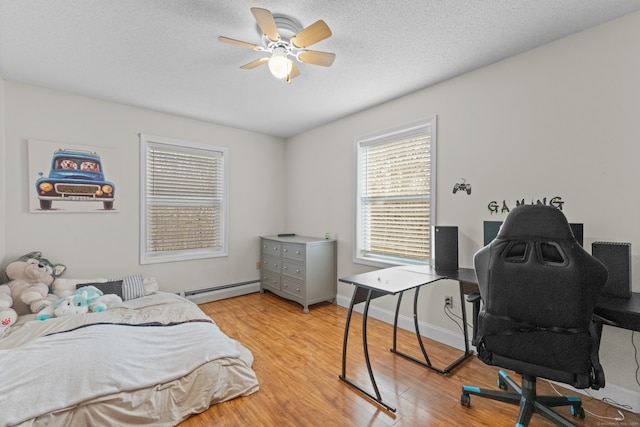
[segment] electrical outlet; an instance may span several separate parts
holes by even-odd
[[[453,308],[453,297],[451,296],[445,296],[445,307]]]
[[[261,265],[260,261],[257,261],[256,264],[256,268],[258,271],[261,267]]]

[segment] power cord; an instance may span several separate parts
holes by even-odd
[[[637,331],[632,331],[631,336],[631,343],[634,349],[634,358],[636,366],[635,377],[636,383],[640,386],[639,374],[640,372],[640,363],[638,360],[638,349],[634,341],[635,333]]]
[[[446,316],[457,325],[461,332],[462,333],[464,333],[463,329],[461,325],[463,321],[462,317],[460,316],[456,313],[454,313],[450,306],[449,306],[445,303],[443,307],[443,311]],[[473,328],[473,327],[470,323],[466,323],[468,328]],[[460,323],[458,321],[459,319]]]
[[[585,391],[583,392],[595,400],[600,400],[603,402],[619,408],[627,410],[632,410],[631,406],[621,404],[612,400],[612,399],[605,397],[606,398],[599,399],[589,393],[589,392]],[[585,412],[592,416],[603,420],[618,421],[624,421],[625,417],[623,413],[618,409],[615,410],[618,412],[619,417],[609,417],[601,415],[596,414],[583,408]],[[548,383],[555,392],[560,396],[565,396],[557,390],[555,386],[552,382],[548,381]]]

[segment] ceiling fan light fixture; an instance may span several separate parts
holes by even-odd
[[[261,44],[254,44],[222,36],[217,37],[219,41],[253,49],[257,51],[270,53],[270,56],[264,56],[240,67],[242,69],[252,69],[264,64],[268,64],[269,70],[273,76],[289,83],[301,74],[297,62],[328,67],[332,65],[336,55],[332,53],[306,49],[308,47],[325,39],[332,35],[331,31],[328,26],[323,20],[319,20],[312,24],[303,28],[300,22],[287,15],[272,13],[266,9],[252,7],[251,11],[256,21],[256,27],[261,37]]]
[[[291,60],[287,56],[287,51],[283,48],[276,48],[273,53],[268,62],[269,69],[273,76],[279,79],[283,79],[287,77],[290,73],[293,65]]]

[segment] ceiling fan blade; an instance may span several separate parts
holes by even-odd
[[[275,21],[271,12],[265,9],[254,7],[250,9],[257,23],[261,30],[270,40],[275,41],[279,40],[280,38]]]
[[[286,82],[290,84],[292,79],[298,77],[300,74],[299,68],[297,66],[295,62],[292,62],[292,67],[290,72],[287,76],[286,78]]]
[[[268,62],[269,61],[269,57],[262,57],[240,67],[242,69],[252,69],[257,67]]]
[[[301,61],[305,63],[324,66],[327,67],[331,66],[333,64],[336,55],[333,53],[310,50],[308,51],[301,52],[298,56]]]
[[[255,50],[262,50],[262,47],[251,43],[245,42],[227,37],[223,36],[219,36],[218,39],[219,41],[236,45],[248,48]]]
[[[298,48],[305,48],[329,37],[332,35],[331,31],[326,23],[322,20],[319,20],[299,32],[291,38],[291,43]]]

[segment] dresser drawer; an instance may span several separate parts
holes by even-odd
[[[282,243],[282,257],[284,258],[296,260],[300,261],[304,261],[305,257],[305,247],[304,245],[288,243]]]
[[[286,260],[282,260],[282,268],[281,273],[287,275],[292,276],[304,282],[305,274],[305,269],[303,264],[290,261]]]
[[[281,257],[282,246],[281,242],[263,239],[262,242],[262,255],[268,255],[276,257]]]
[[[264,287],[271,288],[279,290],[280,288],[280,275],[275,273],[268,270],[262,270],[261,277],[261,283]]]
[[[305,298],[306,294],[306,289],[302,282],[282,275],[281,284],[281,290],[296,297],[301,298]]]
[[[265,270],[269,270],[271,271],[279,274],[281,271],[281,265],[282,261],[278,258],[276,258],[269,256],[263,256],[262,261],[262,269]]]

